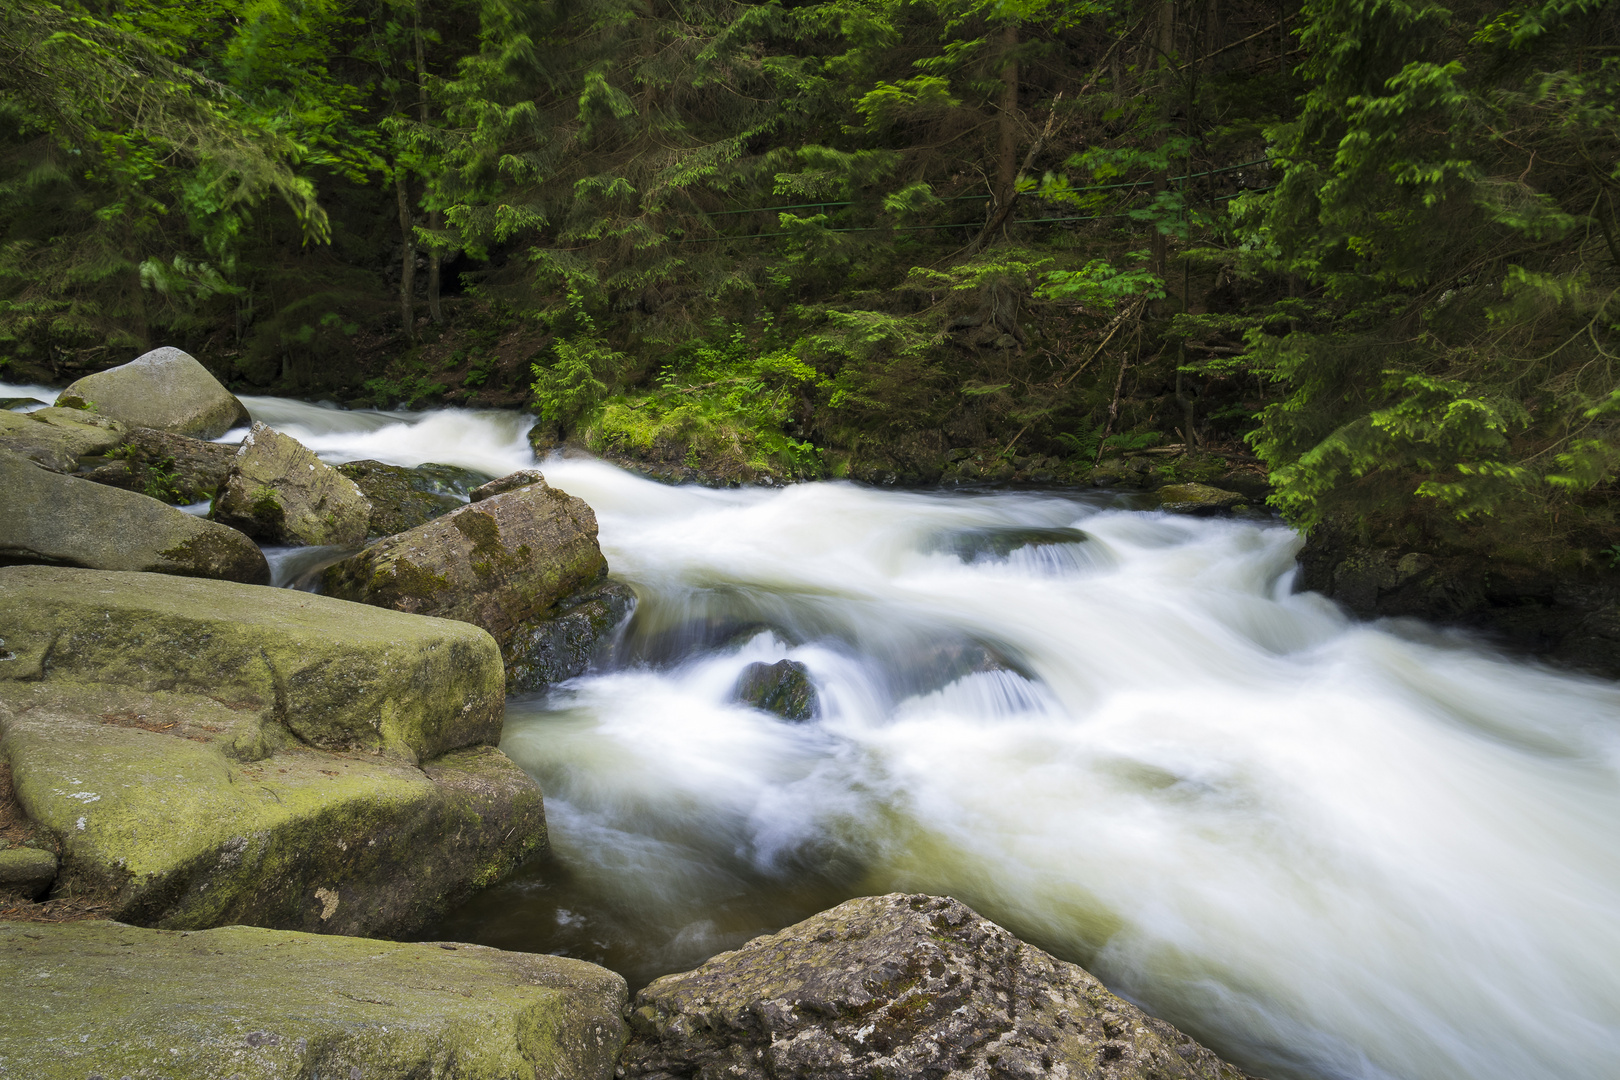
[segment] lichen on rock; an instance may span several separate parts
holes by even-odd
[[[160,347],[120,366],[86,376],[67,387],[59,400],[81,400],[98,413],[133,427],[145,427],[201,439],[214,439],[232,428],[249,424],[248,410],[193,357],[176,347]]]
[[[216,497],[210,516],[259,540],[272,544],[358,546],[366,540],[372,507],[355,482],[332,468],[292,437],[256,421],[241,446]]]
[[[147,496],[52,472],[19,455],[0,450],[0,491],[5,512],[0,514],[0,563],[40,563],[108,570],[139,571],[259,584],[270,582],[270,571],[262,551],[243,534],[224,525],[198,518]]]
[[[488,630],[503,647],[509,645],[521,624],[558,614],[558,604],[598,583],[606,573],[606,562],[598,546],[595,515],[586,503],[541,481],[474,503],[411,530],[380,541],[326,570],[322,580],[326,594],[373,605],[467,622]]]
[[[753,1080],[781,1077],[925,1077],[935,1080],[1066,1077],[1070,1080],[1244,1080],[1246,1075],[1171,1026],[1113,995],[1089,973],[1020,941],[953,898],[892,894],[856,899],[712,959],[694,971],[659,978],[638,994],[630,1018],[632,1036],[621,1058],[620,1077],[709,1076]]]
[[[505,1080],[520,1077],[609,1080],[624,1034],[625,981],[610,971],[582,961],[453,943],[400,943],[234,926],[194,933],[167,932],[96,921],[53,926],[0,922],[0,965],[31,977],[0,979],[0,1063],[5,1075],[32,1080],[85,1080],[86,1076],[279,1080],[284,1077],[442,1080]]]

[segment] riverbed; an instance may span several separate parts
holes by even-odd
[[[592,671],[540,695],[510,700],[502,748],[543,783],[554,856],[456,911],[434,935],[605,962],[639,984],[855,895],[901,890],[953,894],[1030,941],[1086,966],[1113,988],[1264,1077],[1427,1080],[1584,1080],[1613,1074],[1620,1057],[1620,687],[1498,655],[1472,638],[1415,623],[1359,624],[1293,583],[1299,538],[1282,523],[1192,519],[1135,511],[1103,493],[898,493],[833,482],[741,491],[661,486],[587,458],[542,462],[548,481],[593,505],[613,575],[636,589],[637,612]],[[254,416],[291,433],[330,461],[442,462],[496,475],[535,464],[513,413],[352,413],[269,398],[244,398]],[[796,725],[730,702],[732,686],[746,664],[785,658],[806,664],[818,695],[818,716]]]

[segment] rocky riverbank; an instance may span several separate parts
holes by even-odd
[[[894,896],[854,902],[647,989],[631,1012],[623,979],[591,964],[448,943],[407,945],[374,940],[410,934],[547,847],[542,791],[497,748],[505,694],[579,673],[634,607],[634,593],[608,580],[591,508],[530,471],[498,479],[361,462],[334,469],[290,437],[257,423],[235,447],[205,441],[246,420],[246,410],[183,352],[164,349],[70,387],[56,408],[0,415],[0,467],[11,512],[0,519],[0,826],[1,1077],[547,1077],[670,1076],[721,1065],[740,1076],[799,1069],[965,1078],[993,1065],[1010,1075],[1239,1078],[1209,1052],[947,898]],[[261,542],[335,550],[321,596],[273,587]],[[1226,512],[1244,496],[1190,484],[1159,497],[1184,513]],[[815,708],[803,687],[778,709],[796,720]],[[210,496],[206,518],[170,505]],[[813,974],[837,967],[841,990]]]

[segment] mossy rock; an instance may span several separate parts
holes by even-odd
[[[465,505],[465,499],[450,493],[442,481],[418,470],[371,460],[360,460],[337,465],[336,470],[356,484],[369,503],[368,537],[390,536],[414,528]]]
[[[186,933],[140,929],[102,920],[59,925],[0,923],[0,955],[7,970],[28,977],[0,979],[0,1065],[6,1075],[41,1080],[84,1080],[89,1077],[189,1080],[277,1080],[288,1077],[378,1080],[503,1080],[520,1077],[610,1080],[626,1032],[621,1013],[627,990],[621,977],[595,965],[560,957],[513,953],[467,944],[399,943],[241,927]]]
[[[791,1076],[930,1077],[1067,1077],[1078,1080],[1248,1080],[1245,1074],[1170,1025],[1118,998],[1087,972],[1026,944],[952,898],[892,894],[856,899],[712,959],[694,971],[659,978],[638,994],[630,1018],[632,1036],[620,1059],[619,1077],[720,1076],[741,1080]]]
[[[503,651],[509,693],[538,691],[553,683],[583,674],[596,656],[610,644],[615,631],[630,617],[637,601],[634,592],[627,586],[614,581],[566,599],[552,617],[527,620],[516,627]]]
[[[992,527],[954,531],[940,538],[934,545],[935,549],[953,552],[964,564],[979,561],[1005,561],[1014,552],[1024,548],[1085,543],[1091,538],[1079,529],[1060,527],[1021,527]]]
[[[18,802],[34,825],[50,834],[62,857],[56,892],[103,901],[118,918],[150,925],[192,928],[235,922],[355,934],[410,933],[546,846],[542,793],[534,782],[496,749],[504,699],[498,650],[487,634],[465,624],[407,616],[295,592],[143,575],[11,566],[0,570],[0,625],[7,626],[6,658],[0,661],[0,748]]]
[[[521,624],[558,615],[560,603],[597,584],[608,570],[598,545],[596,519],[588,504],[540,481],[469,505],[412,530],[381,540],[325,571],[322,588],[329,595],[396,610],[468,622],[488,630],[503,647],[509,646]]]
[[[1227,512],[1247,500],[1242,494],[1199,483],[1185,483],[1170,485],[1160,488],[1157,494],[1160,501],[1160,508],[1166,512],[1194,516],[1213,516]]]
[[[111,683],[137,689],[206,695],[255,709],[270,709],[300,741],[317,748],[381,754],[412,764],[464,746],[498,741],[504,710],[504,680],[498,648],[487,633],[461,622],[421,618],[296,591],[190,578],[38,566],[0,567],[0,621],[11,660],[0,661],[0,679]]]
[[[535,782],[493,746],[460,749],[415,766],[382,756],[331,754],[302,747],[268,709],[234,708],[200,695],[144,694],[115,686],[45,683],[0,685],[0,753],[9,762],[16,799],[33,822],[50,833],[60,847],[62,865],[55,892],[105,902],[115,917],[136,924],[188,929],[236,923],[349,934],[402,934],[418,929],[546,847],[542,794]]]
[[[86,479],[111,486],[139,492],[172,504],[189,505],[211,498],[221,486],[235,458],[238,446],[205,441],[146,428],[130,431],[128,438],[114,453],[114,458],[84,474]]]
[[[29,413],[0,412],[0,449],[23,456],[52,471],[71,474],[78,468],[82,458],[105,455],[123,443],[129,430],[122,424],[98,415],[71,409],[53,407]]]
[[[772,664],[757,662],[749,664],[740,675],[733,689],[734,700],[793,722],[808,721],[815,715],[817,704],[816,694],[806,666],[801,662],[784,659]]]
[[[78,398],[98,413],[132,427],[144,427],[209,440],[251,422],[247,409],[194,358],[178,348],[163,347],[147,352],[132,362],[84,377],[69,386],[58,400]]]
[[[32,847],[24,846],[0,850],[0,901],[15,900],[31,900],[47,891],[57,876],[58,860],[52,852]]]
[[[282,545],[359,546],[367,538],[372,506],[355,482],[322,461],[294,438],[256,421],[240,447],[215,500],[210,516],[263,542]]]
[[[115,571],[139,571],[261,584],[270,582],[270,569],[261,550],[240,532],[171,507],[151,497],[52,472],[19,455],[0,452],[0,562],[54,564]]]

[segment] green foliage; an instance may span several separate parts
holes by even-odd
[[[1251,441],[1273,469],[1277,504],[1298,521],[1311,522],[1338,502],[1367,509],[1391,483],[1463,517],[1566,500],[1610,482],[1620,464],[1620,426],[1603,406],[1615,388],[1620,250],[1615,247],[1613,192],[1620,180],[1620,63],[1611,55],[1620,27],[1613,5],[1552,2],[1502,8],[1486,3],[1449,7],[1361,1],[1306,4],[1299,33],[1311,82],[1298,116],[1269,130],[1280,178],[1273,193],[1237,201],[1233,210],[1245,273],[1291,275],[1309,290],[1250,317],[1243,366],[1282,388],[1285,396],[1262,411]]]

